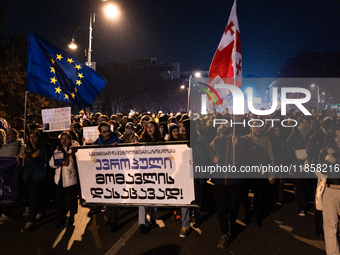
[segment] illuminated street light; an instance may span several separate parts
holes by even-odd
[[[93,12],[91,12],[90,15],[89,37],[89,44],[87,54],[87,65],[92,68],[94,68],[91,61],[92,61],[91,56],[92,58],[92,41],[93,37],[92,33],[93,29],[93,24],[95,21],[95,15],[97,15]],[[106,4],[104,8],[104,11],[107,17],[112,18],[112,19],[118,17],[120,13],[119,10],[115,4],[109,3],[110,4]],[[72,42],[68,45],[69,48],[74,50],[75,48],[76,50],[77,46],[74,42],[74,38],[72,38]]]
[[[92,32],[93,28],[92,26],[92,22],[95,22],[95,13],[91,13],[90,16],[90,20],[89,35],[89,39],[88,56],[88,60],[87,62],[89,67],[93,68],[91,60],[92,52],[92,38],[93,40]],[[115,5],[111,4],[107,4],[104,9],[105,12],[107,16],[111,18],[115,18],[119,15],[119,11],[118,9]]]
[[[74,43],[74,38],[72,38],[72,40],[70,44],[69,43],[68,47],[73,50],[77,49],[77,45]]]
[[[181,89],[185,89],[185,85],[181,85],[180,89],[181,87]]]
[[[201,77],[201,73],[199,72],[195,72],[195,76],[196,78],[200,78]]]
[[[116,5],[112,4],[107,4],[104,9],[105,14],[106,12],[107,17],[111,18],[113,19],[118,17],[119,15],[119,11]]]

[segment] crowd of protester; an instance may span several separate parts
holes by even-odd
[[[159,143],[179,141],[186,141],[193,151],[194,165],[252,165],[269,164],[274,166],[291,164],[300,165],[320,163],[335,167],[340,161],[340,125],[337,110],[317,111],[312,108],[308,116],[294,110],[287,111],[286,116],[281,116],[281,112],[276,111],[269,116],[253,116],[251,113],[233,116],[228,113],[212,113],[205,115],[179,113],[175,114],[153,113],[137,113],[126,115],[119,113],[109,116],[99,113],[85,115],[83,110],[73,117],[70,129],[62,132],[42,132],[41,123],[30,123],[25,126],[23,118],[19,117],[9,123],[4,119],[0,119],[0,157],[16,157],[20,166],[18,171],[23,214],[28,217],[24,230],[34,230],[38,221],[46,217],[44,209],[46,205],[45,201],[52,201],[56,208],[58,217],[55,228],[74,224],[74,217],[77,212],[79,194],[76,164],[76,158],[70,146],[84,145],[83,128],[87,126],[97,126],[100,134],[94,145],[106,145],[117,146],[121,143]],[[236,221],[239,215],[239,207],[243,206],[246,216],[245,222],[261,228],[263,219],[278,209],[277,205],[284,202],[284,182],[292,182],[295,191],[296,213],[300,217],[305,217],[308,201],[316,202],[315,196],[323,198],[323,206],[316,206],[315,221],[315,233],[320,238],[324,236],[327,254],[339,253],[339,245],[337,239],[337,227],[340,204],[340,177],[326,171],[325,176],[296,176],[292,175],[290,179],[284,178],[278,173],[271,173],[265,178],[232,178],[228,176],[209,179],[195,178],[195,189],[196,201],[199,207],[195,209],[181,208],[181,215],[176,210],[173,215],[183,222],[179,237],[186,237],[190,232],[190,215],[192,215],[193,227],[199,227],[201,220],[200,216],[203,205],[204,187],[208,182],[214,186],[215,200],[221,234],[217,247],[222,250],[237,236]],[[139,206],[139,232],[144,234],[157,226],[157,207],[151,208],[149,225],[146,217],[148,208]],[[101,211],[110,211],[106,221],[112,233],[118,231],[119,207],[115,206],[92,207],[89,216]],[[0,225],[12,219],[12,207],[2,203]],[[284,128],[281,121],[269,122],[265,119],[286,120]],[[219,125],[214,125],[216,119],[221,120],[228,120]],[[254,194],[253,199],[249,199],[249,192]],[[239,124],[230,127],[232,121]],[[251,125],[246,124],[252,119]],[[306,171],[305,175],[312,174]]]

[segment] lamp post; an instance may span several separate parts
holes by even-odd
[[[89,43],[87,53],[87,65],[92,68],[95,69],[95,67],[92,62],[92,49],[93,29],[93,24],[95,21],[95,13],[91,11],[90,16],[89,35]],[[119,14],[120,14],[118,9],[117,6],[111,3],[107,3],[104,8],[104,10],[106,14],[109,18],[115,18],[119,16]],[[78,48],[77,47],[77,46],[74,42],[74,38],[73,36],[72,41],[69,45],[69,48],[74,49]]]
[[[92,38],[93,40],[92,34],[92,30],[93,30],[92,26],[92,22],[95,16],[94,17],[94,13],[91,12],[90,14],[90,18],[89,35],[89,40],[88,53],[87,51],[88,56],[87,60],[88,62],[88,66],[92,68],[93,68],[92,61],[91,63],[92,47]]]

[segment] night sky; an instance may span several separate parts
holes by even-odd
[[[70,0],[4,0],[7,13],[4,18],[5,24],[5,35],[23,34],[27,36],[29,28],[61,48],[66,49],[74,33],[79,49],[73,54],[81,60],[86,61],[83,50],[88,47],[88,32],[90,11],[97,12],[96,21],[93,26],[93,49],[92,60],[102,65],[108,62],[129,62],[134,59],[138,59],[155,57],[167,64],[174,62],[180,62],[182,71],[197,69],[208,69],[228,20],[233,0],[132,0],[116,1],[119,5],[122,14],[118,20],[108,20],[101,10],[102,1]],[[241,35],[241,39],[243,63],[243,76],[275,77],[288,59],[303,51],[340,51],[340,0],[237,0],[237,13]]]

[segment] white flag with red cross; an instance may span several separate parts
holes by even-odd
[[[235,0],[232,8],[228,22],[220,42],[214,56],[210,66],[209,73],[209,85],[214,88],[216,84],[233,84],[237,86],[237,87],[241,87],[242,83],[242,58],[241,51],[240,32],[236,12],[236,0]],[[216,89],[217,93],[218,93],[220,98],[224,97],[230,92],[225,89]],[[215,104],[212,99],[212,98],[208,96],[208,106],[215,106],[221,102],[217,99]]]

